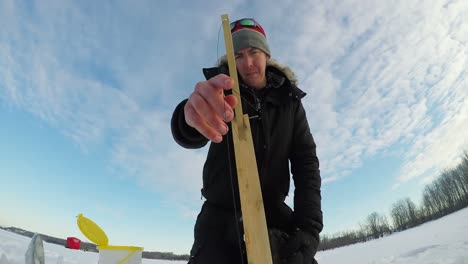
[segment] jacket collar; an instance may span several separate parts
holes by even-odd
[[[271,89],[265,99],[266,102],[270,102],[274,104],[282,104],[286,102],[288,97],[296,100],[299,100],[307,94],[297,87],[298,82],[295,73],[288,67],[281,64],[271,57],[267,64],[266,75],[267,73],[267,89]],[[210,79],[218,74],[224,74],[229,75],[229,73],[226,56],[222,56],[218,61],[218,67],[204,68],[203,71],[206,79]],[[245,85],[239,85],[244,88],[249,88]],[[284,90],[279,88],[284,87]]]
[[[296,76],[294,72],[287,66],[278,62],[275,58],[270,58],[267,62],[266,67],[272,69],[274,69],[279,72],[293,85],[297,86],[298,85],[298,81]],[[228,69],[227,56],[223,56],[218,59],[217,66],[219,67],[223,67],[227,69]],[[224,74],[226,74],[229,72],[227,71],[228,72]]]

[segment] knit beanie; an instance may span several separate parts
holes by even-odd
[[[267,54],[267,55],[272,56],[267,42],[265,33],[262,27],[257,23],[255,27],[246,26],[238,25],[232,30],[232,38],[233,42],[234,52],[237,52],[245,48],[256,48],[261,50]]]

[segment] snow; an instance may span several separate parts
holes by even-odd
[[[316,258],[320,264],[361,263],[378,264],[401,264],[405,263],[420,264],[468,264],[468,208],[442,218],[405,231],[388,236],[380,239],[317,253]],[[0,264],[25,264],[25,253],[31,240],[30,238],[12,233],[4,230],[0,230]],[[97,263],[98,259],[97,253],[68,249],[62,246],[44,242],[46,264],[88,264]],[[141,264],[175,264],[186,263],[186,261],[175,261],[143,259]]]
[[[316,257],[318,262],[322,264],[355,263],[384,264],[401,264],[405,263],[420,264],[468,264],[468,208],[464,209],[437,220],[426,223],[417,227],[376,240],[318,253]]]
[[[45,264],[98,264],[98,253],[90,252],[86,252],[79,250],[68,249],[63,246],[45,242],[43,242],[45,257]],[[25,254],[28,248],[31,238],[0,229],[0,264],[25,264]],[[141,264],[176,264],[187,263],[187,261],[171,261],[165,260],[143,259]],[[3,257],[6,257],[6,263]]]

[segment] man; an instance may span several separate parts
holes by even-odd
[[[272,59],[264,30],[254,19],[247,18],[231,22],[231,29],[239,81],[243,111],[249,115],[268,228],[274,263],[310,264],[316,262],[314,258],[319,242],[319,234],[323,226],[322,221],[319,162],[316,156],[316,146],[312,137],[301,100],[306,95],[296,85],[297,81],[292,71],[288,68],[280,65]],[[232,139],[229,126],[234,116],[233,108],[237,105],[237,98],[230,93],[234,82],[228,75],[227,59],[223,57],[216,68],[203,69],[207,81],[197,83],[190,97],[179,104],[174,111],[171,123],[172,134],[176,142],[186,148],[201,148],[212,140],[203,171],[203,184],[202,193],[206,200],[197,219],[194,230],[194,242],[191,252],[190,264],[247,263],[243,238],[242,220]],[[289,190],[290,180],[290,165],[295,186],[294,197],[294,211],[284,202]]]

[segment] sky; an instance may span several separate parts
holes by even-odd
[[[204,79],[201,68],[214,66],[218,57],[225,55],[220,15],[228,14],[231,20],[254,16],[264,27],[273,57],[291,68],[297,75],[300,88],[308,94],[303,100],[312,134],[316,142],[322,178],[322,208],[324,216],[324,235],[356,228],[372,212],[386,214],[397,200],[408,197],[419,205],[422,189],[444,170],[457,165],[463,152],[468,150],[468,21],[468,2],[463,0],[403,1],[239,1],[231,3],[215,1],[171,2],[155,1],[26,1],[0,0],[0,199],[0,225],[17,227],[58,237],[75,236],[87,241],[76,225],[76,216],[81,213],[96,222],[108,235],[110,244],[143,246],[147,251],[164,251],[187,255],[193,241],[193,226],[203,201],[201,197],[201,173],[207,149],[187,150],[175,144],[170,131],[170,117],[176,105],[191,94],[195,84]],[[291,204],[292,194],[286,200]]]
[[[468,225],[465,224],[468,217],[468,208],[416,227],[378,239],[326,251],[319,251],[315,257],[319,264],[327,264],[356,263],[373,264],[405,264],[409,263],[418,264],[464,264],[468,262]],[[100,254],[107,254],[68,249],[59,245],[43,242],[43,246],[46,264],[82,264],[97,263]],[[25,259],[25,254],[32,242],[31,238],[15,234],[4,230],[0,230],[0,264],[23,264]],[[143,258],[141,264],[175,264],[186,263],[186,261],[171,261],[147,259]]]

